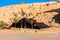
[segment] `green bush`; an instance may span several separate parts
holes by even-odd
[[[6,25],[7,24],[2,21],[0,21],[0,28],[4,28]]]

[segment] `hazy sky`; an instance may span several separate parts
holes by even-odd
[[[22,0],[0,0],[0,7],[3,6],[12,5],[13,4],[17,4],[22,2]],[[31,3],[38,2],[42,2],[53,1],[57,1],[55,0],[24,0],[25,3]]]

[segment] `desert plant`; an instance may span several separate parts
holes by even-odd
[[[2,21],[0,21],[0,28],[4,28],[6,25],[7,24]]]

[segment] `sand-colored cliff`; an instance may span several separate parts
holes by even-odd
[[[20,19],[19,20],[25,17],[28,18],[26,19],[32,18],[38,22],[38,23],[42,22],[47,25],[50,26],[54,26],[59,27],[60,25],[58,20],[56,23],[56,18],[53,17],[57,16],[60,12],[59,13],[60,10],[60,3],[54,2],[56,3],[45,3],[31,4],[26,5],[28,4],[18,4],[9,6],[3,7],[0,8],[0,21],[4,21],[4,23],[8,24],[8,26],[12,25],[13,21],[12,17],[13,19],[16,15],[18,19],[19,17]],[[59,19],[58,16],[57,19]],[[23,15],[22,16],[22,14],[23,14]],[[60,17],[60,16],[59,15],[59,17]]]

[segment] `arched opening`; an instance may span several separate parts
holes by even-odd
[[[46,28],[50,27],[42,22],[41,24],[41,22],[39,23],[37,23],[35,19],[34,21],[31,17],[31,19],[23,18],[16,23],[16,27],[14,22],[11,26],[12,27],[21,28],[25,28],[36,29]]]

